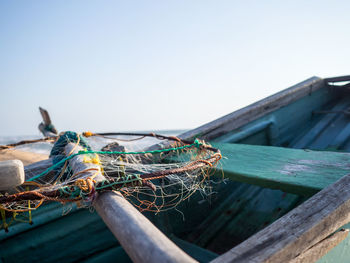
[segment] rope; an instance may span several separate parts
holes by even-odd
[[[33,177],[26,181],[33,181],[43,176],[57,167],[76,156],[86,154],[102,154],[100,155],[109,154],[120,154],[118,155],[124,154],[128,155],[147,154],[152,154],[168,152],[181,150],[194,147],[201,148],[199,147],[204,146],[206,145],[202,143],[197,139],[191,144],[178,147],[169,148],[157,150],[143,151],[128,152],[112,151],[93,151],[89,150],[85,151],[79,151],[78,153],[70,155],[53,165],[43,172],[38,175]]]
[[[122,178],[104,180],[98,183],[92,179],[94,175],[85,179],[79,179],[75,181],[74,185],[70,185],[63,187],[58,190],[46,191],[47,192],[28,191],[11,195],[0,197],[0,203],[13,202],[21,200],[47,200],[63,202],[74,202],[81,199],[86,200],[97,191],[106,190],[118,190],[124,187],[131,186],[149,186],[153,191],[155,187],[148,181],[151,180],[160,179],[172,174],[187,172],[193,170],[202,168],[206,166],[212,167],[214,165],[222,158],[221,154],[217,153],[205,160],[196,160],[181,168],[177,168],[144,174],[134,174],[126,175]],[[27,209],[25,210],[21,210],[20,212],[32,210],[35,209]],[[83,170],[86,172],[94,168]],[[39,205],[34,208],[37,208]]]
[[[174,136],[165,136],[152,133],[97,133],[87,132],[80,134],[73,132],[65,132],[56,137],[56,142],[50,154],[53,165],[41,173],[31,178],[23,184],[25,191],[10,195],[0,195],[0,221],[2,215],[2,227],[6,229],[16,217],[18,213],[27,212],[30,224],[32,220],[32,211],[47,201],[54,201],[63,203],[76,202],[78,206],[90,206],[98,193],[111,190],[121,191],[124,196],[131,196],[132,203],[142,211],[152,211],[159,212],[164,209],[164,211],[177,206],[180,202],[189,198],[195,191],[200,190],[207,195],[207,191],[211,191],[209,187],[211,170],[222,157],[219,150],[197,139],[193,141],[186,141]],[[174,141],[170,144],[158,144],[159,148],[155,150],[137,151],[124,151],[124,148],[115,148],[115,152],[104,148],[98,151],[92,151],[85,137],[97,136],[107,138],[118,135],[138,136],[138,138],[129,140],[114,138],[109,139],[125,141],[132,141],[141,139],[148,136],[163,140]],[[83,154],[82,163],[92,163],[91,167],[84,170],[73,171],[69,166],[69,160]],[[150,166],[152,157],[158,161],[164,160],[160,157],[167,157],[167,152],[173,152],[180,157],[184,153],[184,158],[166,159],[169,163],[154,163],[154,166]],[[50,180],[50,184],[40,184],[34,181],[40,177]],[[67,143],[73,143],[73,149],[67,154],[65,154]],[[104,180],[98,182],[93,179],[99,174],[104,174]],[[6,221],[6,215],[9,211],[13,213],[13,218]],[[141,194],[153,199],[145,201]],[[37,188],[29,192],[29,186]],[[161,204],[155,201],[161,197]],[[103,158],[103,155],[111,155],[111,160],[109,156]],[[82,150],[78,152],[78,145]],[[103,166],[101,160],[106,161]],[[168,176],[169,180],[162,180]],[[119,163],[114,161],[121,159]],[[142,155],[146,155],[144,160]],[[173,160],[176,164],[171,164]],[[10,145],[2,148],[11,147]]]
[[[40,139],[29,140],[25,140],[15,143],[4,145],[0,145],[0,150],[7,149],[26,144],[28,144],[40,142],[46,142],[50,141],[53,142],[57,137],[53,136],[55,137],[47,137]]]

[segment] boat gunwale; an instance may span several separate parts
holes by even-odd
[[[247,106],[241,109],[235,111],[215,120],[184,133],[178,136],[183,139],[192,139],[196,137],[199,137],[206,140],[212,140],[243,126],[281,108],[311,94],[316,91],[322,88],[327,88],[332,87],[328,84],[334,82],[350,81],[350,76],[344,76],[332,78],[325,78],[325,79],[314,76],[308,79],[288,88]],[[212,262],[224,262],[233,260],[237,255],[239,256],[244,250],[239,249],[243,246],[256,238],[260,234],[264,233],[263,229],[237,246],[235,246],[225,253],[213,260]],[[281,217],[278,222],[285,220],[289,214],[294,214],[299,206],[290,211],[287,215]],[[269,245],[262,250],[262,254],[269,249]],[[335,186],[333,185],[320,192],[326,191]],[[231,255],[232,251],[236,252],[235,256]],[[346,176],[338,181],[346,180]],[[263,234],[264,238],[268,236]],[[339,222],[337,226],[334,230],[338,227]],[[315,198],[311,198],[312,201]],[[271,227],[266,228],[270,229]]]
[[[182,133],[178,138],[187,139],[192,139],[196,137],[199,137],[206,140],[211,140],[216,138],[253,121],[258,119],[267,114],[298,100],[303,97],[310,95],[321,88],[325,87],[325,80],[315,76],[308,79],[270,96],[226,115],[208,123],[186,132]]]

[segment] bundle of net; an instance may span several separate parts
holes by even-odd
[[[212,168],[216,166],[221,158],[220,151],[203,141],[196,139],[192,141],[182,140],[176,137],[159,135],[152,133],[148,134],[118,133],[95,133],[87,132],[80,134],[73,132],[65,132],[54,138],[47,139],[55,141],[50,154],[51,165],[43,171],[37,168],[32,171],[26,170],[26,183],[10,191],[1,193],[0,198],[0,210],[17,214],[36,209],[45,202],[59,202],[63,204],[70,204],[75,203],[80,207],[90,207],[99,194],[112,190],[120,192],[141,211],[148,211],[159,212],[174,208],[181,202],[187,199],[198,190],[205,195],[210,194]]]

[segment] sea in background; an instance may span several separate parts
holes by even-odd
[[[40,142],[38,143],[21,145],[16,147],[16,149],[24,151],[39,153],[44,154],[49,154],[52,148],[52,143]],[[139,141],[127,142],[121,142],[120,144],[125,146],[127,150],[140,150],[157,142],[157,140],[153,138],[145,138]],[[35,135],[11,136],[0,136],[0,145],[5,145],[19,142],[25,140],[33,140],[42,138],[44,137],[39,134]],[[94,150],[100,150],[104,146],[114,140],[102,139],[97,137],[93,137],[88,139],[90,144]],[[160,130],[158,131],[136,131],[136,133],[146,133],[155,132],[153,133],[169,136],[176,136],[188,130]],[[109,137],[124,139],[132,139],[137,137],[121,136],[111,136]],[[132,132],[135,133],[135,131]]]

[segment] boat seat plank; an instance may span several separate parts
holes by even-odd
[[[307,196],[312,195],[338,180],[341,177],[350,173],[350,153],[320,151],[316,151],[267,146],[221,143],[212,143],[213,146],[220,149],[224,158],[216,170],[219,175],[222,169],[226,178],[237,181],[274,189],[278,189],[287,192]]]

